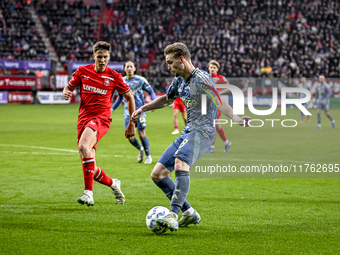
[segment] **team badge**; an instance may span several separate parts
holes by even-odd
[[[109,86],[110,84],[110,80],[109,79],[105,79],[104,84],[105,86]]]

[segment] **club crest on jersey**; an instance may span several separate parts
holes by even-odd
[[[106,86],[110,86],[110,80],[109,79],[105,79],[104,82],[105,87]]]

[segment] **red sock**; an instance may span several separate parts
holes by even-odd
[[[227,140],[227,136],[226,138],[223,128],[222,128],[218,130],[217,131],[222,139],[224,140],[222,141],[226,141]]]
[[[216,137],[216,132],[215,135],[213,145],[215,145]]]
[[[95,167],[95,159],[93,158],[83,158],[82,161],[83,167],[83,171],[85,187],[84,190],[88,190],[92,191],[93,189],[93,182]]]
[[[95,180],[100,183],[105,185],[110,186],[114,183],[113,182],[112,178],[107,175],[102,169],[98,167],[98,171],[96,175],[95,177],[94,175],[94,180]]]
[[[176,128],[174,129],[178,129],[178,125],[173,126]]]

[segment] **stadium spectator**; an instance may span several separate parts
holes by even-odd
[[[339,75],[339,61],[340,47],[339,43],[340,11],[339,1],[309,1],[305,0],[294,2],[289,0],[273,1],[264,1],[245,0],[240,2],[234,1],[223,2],[186,0],[182,1],[158,0],[160,1],[117,1],[112,5],[113,11],[112,17],[103,27],[103,36],[106,40],[110,40],[116,49],[115,57],[118,61],[126,58],[128,52],[133,50],[135,54],[135,60],[139,63],[146,62],[142,74],[153,78],[157,82],[159,76],[171,76],[162,62],[163,57],[161,52],[165,42],[181,41],[191,46],[193,64],[201,68],[207,68],[208,59],[216,59],[221,65],[219,72],[224,74],[228,77],[305,77],[310,78],[317,77],[321,73],[334,76]]]
[[[14,1],[12,0],[0,1],[0,59],[13,60],[49,60],[49,53],[44,44],[41,37],[36,28],[36,26],[29,12],[27,2],[23,0]]]

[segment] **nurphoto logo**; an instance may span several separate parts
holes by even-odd
[[[281,115],[284,116],[286,115],[286,111],[287,105],[294,105],[305,115],[312,115],[302,104],[309,102],[311,98],[311,94],[309,90],[302,88],[294,87],[285,87],[281,89]],[[225,88],[229,89],[233,96],[234,100],[232,105],[234,114],[240,114],[244,115],[244,110],[245,100],[244,95],[241,89],[234,85],[226,84],[216,84],[215,87],[218,88]],[[278,92],[275,86],[272,91],[272,105],[270,109],[262,110],[258,110],[254,108],[252,96],[249,96],[247,101],[250,112],[258,116],[266,116],[272,114],[277,109],[278,103]],[[274,121],[280,121],[282,127],[294,127],[297,125],[297,121],[293,119],[286,119],[282,120],[278,119],[266,119],[265,121],[271,122],[271,126],[274,127]],[[206,94],[201,94],[201,109],[202,115],[207,115],[207,98]],[[287,98],[287,93],[301,93],[307,95],[303,98]],[[253,127],[262,127],[265,122],[260,119],[252,119],[251,123],[258,122],[257,125],[251,124],[248,126]],[[229,120],[223,119],[214,119],[214,126],[217,124],[227,124]],[[252,95],[253,93],[252,88],[248,86],[248,95]],[[294,125],[288,125],[287,122],[294,122]],[[233,122],[230,120],[230,124],[232,127]]]

